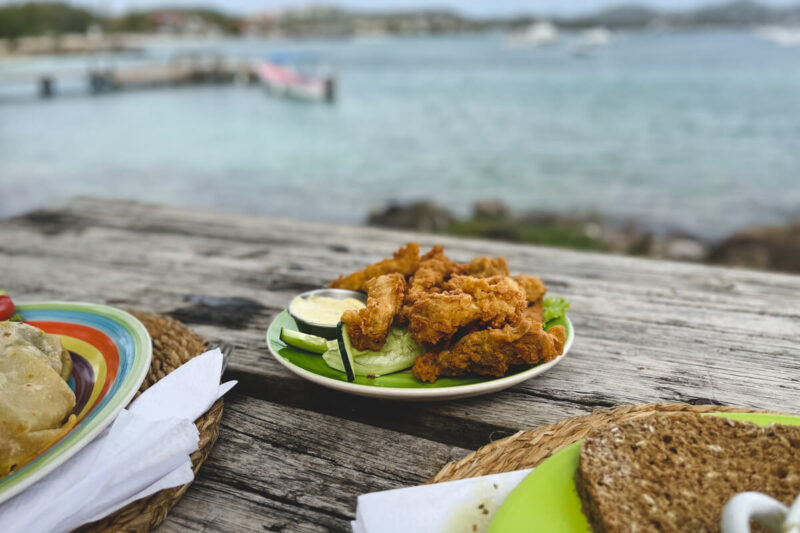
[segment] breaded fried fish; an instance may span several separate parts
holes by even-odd
[[[363,286],[368,295],[366,307],[357,311],[347,311],[343,314],[341,319],[347,326],[347,331],[354,346],[362,350],[379,350],[385,343],[388,332],[403,303],[406,282],[404,276],[400,273],[391,273],[369,279]]]
[[[461,272],[461,267],[444,255],[442,246],[436,245],[428,252],[421,257],[418,267],[410,281],[406,297],[406,305],[412,304],[432,289],[440,287],[445,280],[449,278],[452,274]]]
[[[364,290],[365,283],[371,279],[385,274],[394,273],[399,273],[405,276],[409,276],[415,272],[419,266],[420,261],[419,254],[419,244],[414,242],[410,242],[393,254],[393,258],[380,261],[361,270],[352,273],[347,276],[340,276],[329,284],[329,287],[352,290]]]
[[[385,345],[387,335],[392,325],[407,326],[411,338],[417,344],[422,345],[427,352],[416,359],[412,372],[420,380],[433,382],[440,376],[459,376],[467,374],[502,376],[514,365],[530,365],[552,360],[563,352],[567,331],[560,325],[544,331],[544,299],[547,289],[539,277],[523,274],[511,278],[505,258],[478,256],[467,263],[456,263],[447,257],[442,246],[436,246],[420,257],[418,243],[409,243],[394,254],[393,258],[384,260],[332,282],[331,287],[368,291],[367,307],[359,311],[348,311],[342,315],[353,344],[358,349],[378,350]]]
[[[483,278],[499,275],[505,276],[509,276],[509,269],[507,264],[505,258],[501,257],[492,258],[484,256],[474,257],[469,263],[462,266],[465,273],[472,276]]]
[[[474,331],[459,339],[451,348],[437,352],[429,352],[417,358],[412,369],[412,374],[422,381],[434,382],[439,376],[462,376],[469,373],[502,377],[512,365],[532,365],[552,360],[562,353],[566,339],[566,332],[562,326],[555,326],[547,331],[543,330],[540,322],[524,320],[516,326],[507,325],[500,329],[492,328]]]
[[[444,292],[427,294],[415,302],[407,313],[409,331],[416,342],[434,345],[449,339],[461,328],[475,324],[490,325],[497,328],[507,324],[515,324],[520,321],[522,312],[528,304],[523,289],[513,279],[503,276],[496,276],[488,278],[477,278],[470,276],[454,275],[443,284]]]
[[[527,300],[530,305],[542,299],[547,291],[545,284],[536,276],[525,274],[521,274],[513,278],[523,289],[525,291]]]

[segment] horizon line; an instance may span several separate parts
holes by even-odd
[[[462,6],[445,4],[425,6],[418,4],[403,6],[371,6],[349,5],[345,2],[303,2],[296,5],[285,4],[249,9],[231,9],[229,1],[220,6],[209,0],[199,0],[193,4],[178,4],[167,2],[135,7],[128,6],[117,9],[108,5],[116,2],[98,2],[94,0],[29,1],[11,0],[0,0],[0,7],[41,3],[62,4],[85,9],[100,16],[119,16],[137,12],[154,11],[208,10],[227,15],[237,17],[261,13],[285,13],[295,11],[322,9],[340,10],[346,13],[371,15],[385,15],[415,13],[449,13],[464,19],[476,21],[503,20],[526,17],[556,19],[575,19],[594,16],[617,9],[645,9],[662,14],[674,15],[691,13],[710,8],[740,5],[751,5],[773,10],[800,8],[800,0],[789,1],[775,0],[700,0],[695,6],[659,6],[647,1],[615,1],[578,11],[561,13],[550,11],[533,12],[524,8],[514,12],[480,13],[464,10]]]

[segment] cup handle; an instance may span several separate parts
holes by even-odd
[[[735,495],[726,505],[722,514],[721,529],[723,533],[750,533],[750,521],[753,520],[768,529],[769,533],[782,533],[784,521],[789,510],[784,504],[764,494],[756,492],[746,492]]]
[[[783,526],[784,533],[800,533],[800,494],[792,505],[787,514]]]

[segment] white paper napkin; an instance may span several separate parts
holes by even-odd
[[[152,386],[119,415],[113,423],[91,443],[50,474],[23,492],[0,506],[0,523],[4,532],[66,532],[86,523],[103,517],[131,502],[166,488],[182,485],[194,480],[189,455],[198,449],[199,434],[194,423],[219,398],[235,385],[235,381],[219,384],[223,358],[222,353],[216,348],[192,359]]]
[[[484,533],[497,510],[509,494],[533,469],[529,469],[455,481],[373,493],[358,496],[356,520],[351,523],[353,533],[403,533],[411,531],[418,533]],[[790,533],[800,533],[800,494],[790,508],[763,494],[753,492],[739,493],[730,500],[723,511],[720,527],[724,533],[750,533],[750,521],[754,519],[770,531]]]
[[[354,533],[404,533],[412,531],[416,533],[472,533],[485,531],[496,511],[508,495],[533,469],[522,470],[467,479],[372,493],[359,496],[357,504],[356,519],[351,524]]]

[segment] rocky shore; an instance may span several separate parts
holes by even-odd
[[[763,226],[744,229],[720,241],[713,242],[685,233],[654,233],[634,221],[614,219],[597,214],[588,214],[573,216],[547,212],[516,213],[500,200],[483,200],[475,203],[470,218],[460,218],[446,209],[431,202],[417,202],[406,204],[392,204],[369,214],[366,224],[374,226],[516,242],[601,251],[666,259],[733,266],[796,273],[800,273],[800,220],[780,226]]]

